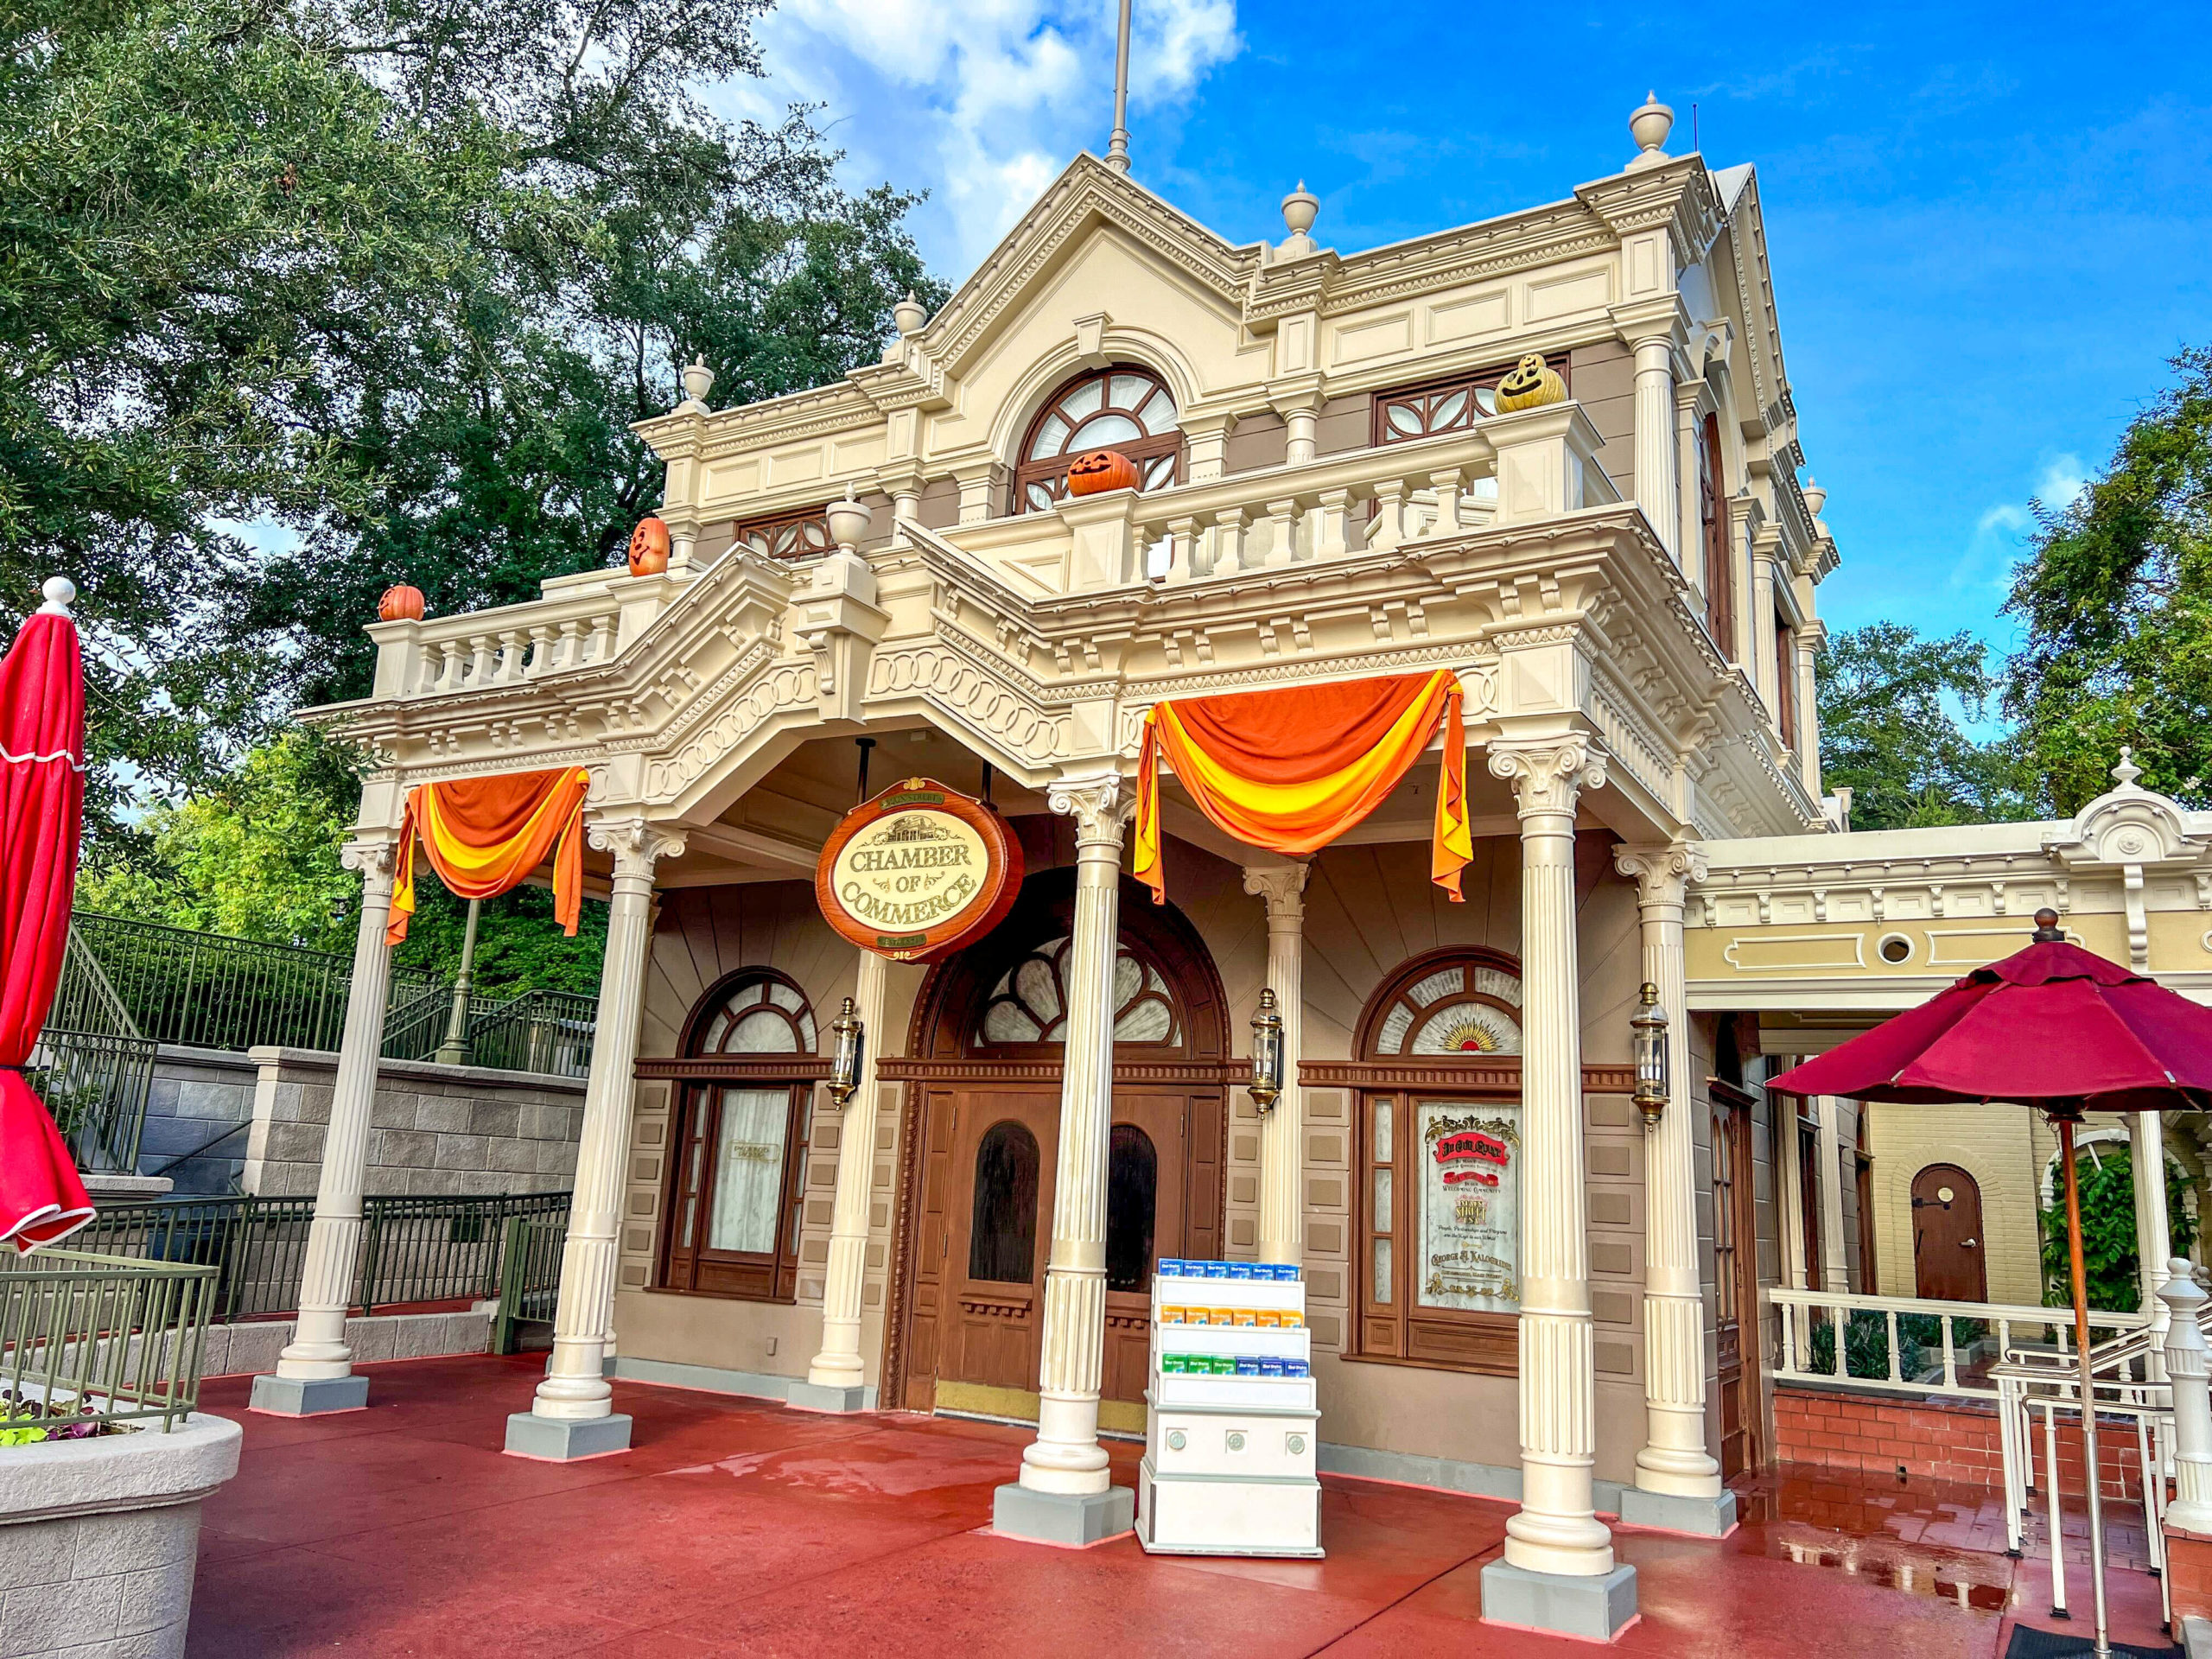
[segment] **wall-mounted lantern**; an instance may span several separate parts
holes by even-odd
[[[1635,1073],[1633,1100],[1649,1128],[1656,1126],[1669,1102],[1668,1014],[1658,1007],[1658,988],[1648,981],[1639,988],[1640,1010],[1631,1017]]]
[[[1284,1080],[1284,1028],[1273,988],[1262,988],[1257,1012],[1251,1021],[1253,1073],[1249,1090],[1256,1108],[1263,1115],[1271,1110],[1281,1094]]]
[[[849,995],[843,1000],[842,1010],[831,1027],[836,1039],[828,1090],[834,1105],[842,1111],[860,1086],[865,1039],[864,1025],[857,1015],[854,1001]]]

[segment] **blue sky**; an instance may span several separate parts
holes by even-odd
[[[1347,251],[1566,196],[1633,153],[1625,118],[1649,87],[1679,111],[1670,150],[1689,149],[1694,102],[1700,149],[1713,167],[1758,165],[1785,344],[1804,446],[1847,563],[1822,588],[1822,613],[1841,626],[1891,616],[1931,632],[1970,627],[2003,650],[2013,635],[1997,611],[2035,499],[2065,499],[2166,379],[2165,360],[2184,344],[2212,345],[2212,50],[2201,8],[2052,9],[1634,8],[1261,3],[1259,0],[1136,0],[1135,175],[1233,240],[1283,234],[1275,203],[1301,176],[1324,201],[1316,238]],[[931,264],[957,281],[1076,149],[1103,150],[1110,120],[1113,0],[788,0],[762,27],[772,78],[718,95],[732,113],[818,99],[855,186],[884,180],[932,193],[914,226]]]

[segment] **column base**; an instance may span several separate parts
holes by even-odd
[[[1618,1514],[1623,1525],[1696,1535],[1720,1537],[1733,1530],[1738,1522],[1738,1494],[1726,1488],[1713,1497],[1695,1497],[1654,1492],[1629,1485],[1621,1490]]]
[[[785,1393],[786,1404],[798,1409],[835,1414],[858,1413],[866,1409],[866,1388],[862,1385],[822,1385],[803,1381],[793,1381]]]
[[[1497,1559],[1481,1569],[1482,1618],[1487,1622],[1525,1629],[1549,1631],[1587,1640],[1609,1642],[1637,1615],[1637,1572],[1633,1566],[1622,1563],[1603,1576],[1574,1576],[1534,1573]]]
[[[1135,1494],[1131,1488],[1110,1487],[1103,1492],[1065,1494],[1037,1491],[1014,1483],[995,1490],[994,1531],[1001,1535],[1080,1548],[1131,1530],[1135,1522]]]
[[[296,1379],[273,1373],[257,1375],[253,1378],[250,1402],[251,1409],[271,1414],[300,1416],[356,1410],[366,1408],[369,1379],[358,1374],[330,1378]]]
[[[519,1412],[508,1416],[504,1450],[510,1454],[543,1460],[570,1461],[630,1450],[632,1418],[623,1414],[581,1420],[558,1419],[540,1416],[532,1412]]]

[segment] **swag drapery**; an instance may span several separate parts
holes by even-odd
[[[1246,844],[1293,855],[1312,854],[1361,823],[1396,785],[1440,729],[1443,749],[1432,841],[1432,880],[1459,902],[1460,872],[1472,857],[1465,792],[1465,748],[1459,678],[1448,668],[1427,674],[1379,677],[1326,685],[1163,702],[1147,715],[1138,771],[1134,874],[1164,903],[1166,882],[1159,818],[1158,772],[1163,760],[1209,819]]]
[[[409,793],[397,852],[387,941],[394,946],[405,938],[415,907],[414,858],[417,841],[448,889],[461,899],[491,899],[518,887],[552,852],[556,918],[572,938],[577,931],[582,894],[582,805],[588,786],[588,772],[580,766],[453,780],[419,785]]]

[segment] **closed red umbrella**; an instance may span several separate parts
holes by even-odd
[[[2063,940],[2054,911],[2037,912],[2032,944],[2011,957],[1974,971],[1929,1001],[1771,1080],[1770,1087],[1791,1093],[1923,1105],[2009,1101],[2044,1109],[2056,1125],[2061,1146],[2087,1471],[2097,1469],[2093,1386],[2074,1135],[2084,1110],[2204,1109],[2212,1105],[2212,1012],[2133,971]],[[2087,1484],[2096,1573],[2097,1654],[2107,1653],[2098,1482]]]
[[[84,688],[79,639],[66,607],[75,588],[60,577],[45,584],[46,604],[26,621],[0,667],[0,1243],[12,1240],[22,1251],[56,1242],[86,1224],[94,1212],[68,1147],[23,1072],[53,1000],[67,946],[80,835],[85,759]]]

